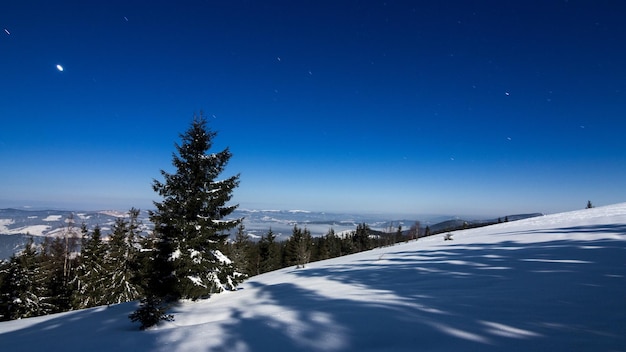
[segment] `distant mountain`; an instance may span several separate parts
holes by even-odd
[[[358,224],[365,223],[373,230],[387,232],[396,231],[399,225],[405,232],[420,219],[408,220],[393,220],[381,215],[315,212],[303,210],[261,210],[237,209],[228,217],[234,219],[243,218],[246,231],[253,239],[259,239],[271,229],[277,236],[278,240],[286,240],[291,234],[294,226],[306,228],[315,236],[325,235],[331,228],[337,233],[345,233],[355,230]],[[44,237],[63,235],[69,226],[78,231],[83,223],[90,231],[99,225],[104,236],[108,235],[117,218],[128,216],[125,212],[115,210],[99,211],[22,210],[18,209],[0,209],[0,259],[8,258],[17,251],[21,250],[29,235],[34,236],[36,242],[41,242]],[[466,224],[472,227],[491,222],[497,222],[497,219],[485,220],[463,220],[458,218],[450,220],[450,216],[431,216],[421,222],[422,231],[426,225],[430,226],[431,232],[449,231],[459,228]],[[139,217],[142,232],[149,233],[153,227],[149,219],[148,211],[141,211]],[[508,215],[509,221],[535,216],[542,214]],[[74,221],[70,226],[70,217]]]
[[[0,260],[9,258],[12,254],[22,249],[29,236],[33,237],[36,243],[42,242],[45,237],[61,236],[67,231],[79,231],[83,223],[91,232],[97,225],[101,228],[104,235],[109,235],[116,218],[126,216],[124,212],[114,211],[70,211],[48,210],[23,210],[10,208],[8,209],[0,209]],[[139,218],[142,223],[142,231],[146,233],[151,230],[152,225],[149,221],[147,212],[141,212]]]
[[[128,216],[123,212],[113,210],[107,211],[70,211],[48,210],[28,210],[10,209],[0,209],[0,235],[13,235],[20,234],[24,235],[29,234],[35,236],[56,236],[62,233],[69,227],[80,228],[84,223],[90,231],[96,226],[100,226],[104,233],[110,231],[111,227],[114,223],[116,218]],[[148,215],[145,211],[140,213],[139,219],[144,223],[142,230],[147,231],[150,227],[148,219]]]

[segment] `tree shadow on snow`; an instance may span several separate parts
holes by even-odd
[[[371,252],[371,260],[364,260],[351,265],[337,264],[292,271],[298,276],[312,279],[318,277],[377,291],[377,298],[364,300],[359,295],[330,297],[304,288],[293,283],[271,285],[249,282],[260,290],[262,302],[282,306],[283,312],[272,316],[248,315],[244,306],[232,314],[238,318],[224,328],[227,336],[224,351],[242,341],[248,351],[291,351],[390,350],[521,351],[552,351],[556,350],[605,351],[626,349],[626,287],[623,283],[626,276],[625,254],[626,242],[617,240],[596,240],[592,241],[557,241],[528,244],[508,242],[494,244],[456,245],[452,243],[442,250],[401,251],[399,246]]]
[[[331,261],[290,272],[304,280],[330,279],[330,287],[317,291],[298,285],[298,281],[269,285],[253,279],[243,285],[259,293],[255,300],[258,306],[233,308],[228,318],[218,326],[206,325],[221,331],[220,341],[212,344],[211,351],[433,351],[626,351],[626,241],[610,239],[584,241],[566,240],[527,244],[514,242],[471,244],[452,241],[433,249],[419,249],[419,241],[409,247],[398,245],[361,253],[358,261],[347,264]],[[109,307],[101,307],[51,318],[28,327],[0,333],[1,350],[19,351],[38,346],[50,350],[80,351],[91,350],[166,350],[159,331],[140,333],[127,317],[136,307],[136,302]],[[600,225],[553,230],[560,233],[588,232],[625,233],[626,225]],[[111,333],[112,339],[96,339],[100,345],[91,347],[88,336]],[[351,290],[333,293],[333,281],[339,290],[348,286]],[[199,330],[180,330],[181,337]],[[279,307],[264,313],[263,306]],[[70,336],[80,336],[74,342]],[[44,341],[32,342],[33,337]]]
[[[517,234],[534,233],[571,234],[575,233],[594,234],[613,234],[626,235],[626,224],[601,224],[599,225],[587,225],[567,227],[548,229],[543,229],[525,230],[506,232],[502,232],[499,234]]]
[[[158,343],[158,334],[140,333],[137,325],[130,322],[128,315],[137,308],[137,302],[129,302],[115,305],[98,307],[56,315],[40,317],[42,321],[21,329],[5,332],[0,330],[0,348],[4,351],[35,351],[39,350],[56,351],[140,351],[157,349]],[[111,338],[102,339],[101,335],[107,335]]]

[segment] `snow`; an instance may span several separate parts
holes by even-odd
[[[128,217],[128,212],[126,212],[115,210],[103,210],[105,211],[101,211],[98,213],[114,217],[120,218],[124,218]]]
[[[238,291],[227,291],[197,302],[185,301],[170,310],[176,320],[143,332],[126,317],[138,306],[136,302],[0,323],[0,342],[4,351],[58,350],[71,351],[103,351],[118,350],[153,351],[416,351],[626,351],[626,255],[626,208],[624,204],[545,216],[474,229],[453,232],[453,240],[444,241],[443,234],[353,255],[310,264],[304,269],[287,268],[254,277],[241,284]]]
[[[173,261],[180,258],[180,257],[182,253],[178,247],[171,255],[169,259],[169,261]]]
[[[15,221],[12,219],[0,219],[0,233],[5,233],[9,231],[8,226],[14,224]]]
[[[198,278],[200,277],[194,276],[187,276],[187,278],[191,281],[197,286],[207,287],[203,284],[202,279]]]
[[[10,229],[7,227],[15,223],[15,221],[11,219],[0,219],[0,233],[9,235],[22,234],[29,234],[35,236],[42,236],[52,227],[45,225],[33,225]]]
[[[50,221],[48,222],[56,221],[60,221],[63,216],[61,215],[50,215],[45,218],[41,220],[46,221]]]
[[[218,261],[222,263],[231,264],[232,262],[231,260],[220,251],[219,250],[216,250],[212,251],[213,254]]]
[[[13,229],[8,231],[4,231],[3,233],[10,234],[29,234],[35,236],[42,236],[49,231],[51,227],[46,225],[30,225],[32,226],[27,226]]]

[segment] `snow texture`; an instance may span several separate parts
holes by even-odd
[[[216,259],[221,263],[228,264],[232,264],[232,261],[220,251],[218,250],[217,250],[212,251],[212,252]]]
[[[59,221],[61,220],[63,216],[61,215],[49,215],[49,216],[43,219],[43,221]]]
[[[626,351],[626,208],[624,204],[545,216],[474,229],[453,232],[454,241],[445,241],[442,234],[407,243],[310,264],[306,269],[288,268],[254,277],[243,283],[238,290],[214,295],[208,300],[182,302],[171,311],[176,321],[162,323],[149,331],[142,331],[126,317],[138,307],[136,302],[0,323],[0,344],[5,351],[59,350],[68,351],[104,351],[121,350],[146,351],[444,351]]]

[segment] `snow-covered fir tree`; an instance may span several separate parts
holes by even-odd
[[[75,280],[77,258],[80,245],[81,234],[74,226],[73,214],[71,214],[66,220],[67,225],[62,234],[63,235],[53,238],[47,236],[43,242],[41,254],[41,266],[42,274],[45,278],[44,286],[47,290],[44,300],[54,307],[54,312],[62,312],[72,309],[72,299]]]
[[[94,227],[90,235],[84,224],[81,231],[83,236],[79,261],[76,271],[75,282],[75,288],[72,298],[72,306],[78,309],[81,309],[95,306],[105,304],[106,278],[106,269],[104,263],[106,251],[106,247],[101,237],[101,230],[99,226]]]
[[[182,143],[177,146],[172,163],[176,170],[173,174],[161,170],[164,181],[153,180],[153,189],[163,198],[161,202],[155,202],[156,210],[150,213],[150,217],[155,226],[154,233],[155,240],[149,288],[149,293],[170,300],[203,298],[226,289],[233,289],[242,278],[234,270],[232,262],[220,252],[228,235],[227,231],[237,226],[241,220],[228,220],[224,219],[236,209],[237,205],[227,205],[232,196],[232,191],[239,185],[239,175],[218,180],[232,155],[228,148],[216,153],[209,153],[216,133],[207,128],[207,120],[201,114],[194,117],[190,127],[181,137]]]
[[[45,294],[45,287],[43,274],[41,270],[41,263],[32,238],[29,238],[24,250],[20,253],[12,256],[7,264],[2,266],[2,280],[0,284],[0,320],[8,320],[25,318],[48,314],[54,310],[54,307],[46,302],[43,298]]]
[[[105,292],[104,296],[106,304],[115,304],[135,300],[141,297],[142,291],[138,281],[138,268],[137,261],[139,250],[135,245],[139,235],[139,222],[138,220],[139,210],[133,208],[128,213],[128,220],[124,218],[117,218],[108,244],[108,252],[104,263],[107,269],[106,274],[106,279]]]

